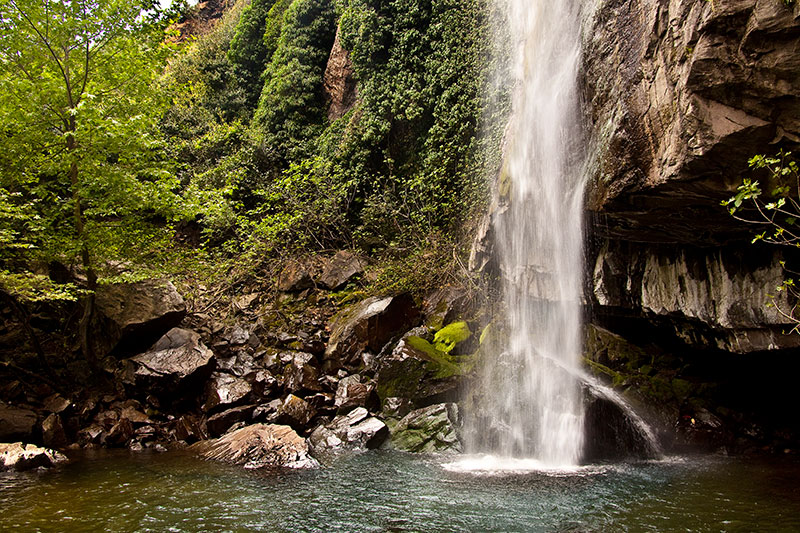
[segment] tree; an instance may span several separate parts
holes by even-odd
[[[133,0],[0,0],[0,124],[4,148],[0,156],[0,234],[7,242],[0,254],[0,290],[18,302],[54,298],[81,298],[82,314],[78,329],[81,351],[92,368],[98,367],[88,334],[94,313],[94,294],[100,282],[112,275],[110,263],[148,255],[168,236],[165,222],[178,216],[179,199],[173,192],[177,184],[160,154],[162,148],[155,124],[166,102],[156,85],[169,51],[157,24],[145,15],[149,2]],[[86,281],[82,292],[65,291],[40,274],[33,274],[32,265],[55,261],[81,269]]]

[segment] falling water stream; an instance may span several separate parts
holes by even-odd
[[[502,354],[484,363],[482,389],[495,391],[481,398],[482,422],[471,424],[468,431],[469,451],[506,457],[535,459],[543,468],[562,468],[577,465],[583,447],[583,417],[579,366],[581,339],[583,142],[579,111],[578,72],[580,57],[579,9],[576,1],[500,0],[507,11],[507,24],[511,39],[513,99],[511,119],[506,134],[506,150],[500,185],[508,183],[508,195],[503,201],[505,210],[495,224],[497,251],[502,272],[508,341]]]

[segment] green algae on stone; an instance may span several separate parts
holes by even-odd
[[[435,335],[433,344],[436,349],[449,355],[458,344],[467,340],[471,337],[472,333],[468,325],[465,321],[459,321],[450,324],[439,330]]]

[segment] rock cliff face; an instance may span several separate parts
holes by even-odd
[[[678,337],[695,345],[741,353],[798,346],[798,339],[782,334],[786,320],[765,305],[785,275],[779,261],[791,261],[791,255],[780,256],[776,249],[750,247],[748,236],[753,229],[736,224],[718,203],[736,189],[752,154],[776,152],[779,147],[792,148],[800,139],[800,4],[772,0],[601,0],[584,16],[584,79],[586,112],[590,125],[590,170],[587,197],[593,245],[589,253],[590,298],[601,313],[650,318],[673,326]]]
[[[775,143],[800,141],[800,5],[788,6],[781,0],[602,0],[586,22],[584,47],[585,95],[593,130],[592,144],[593,164],[588,199],[589,209],[601,213],[608,235],[641,241],[685,242],[703,244],[720,243],[731,223],[717,203],[740,183],[740,175],[752,154],[773,151]]]

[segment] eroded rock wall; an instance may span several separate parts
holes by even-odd
[[[754,228],[736,223],[719,204],[739,186],[751,156],[795,147],[800,138],[800,4],[774,0],[599,0],[584,13],[584,78],[586,114],[590,127],[590,168],[587,195],[592,246],[587,259],[590,297],[596,312],[641,317],[672,325],[676,336],[692,345],[740,353],[798,346],[797,338],[784,336],[788,321],[766,303],[777,293],[779,307],[788,308],[790,302],[775,290],[786,275],[780,261],[793,262],[792,252],[748,245]]]

